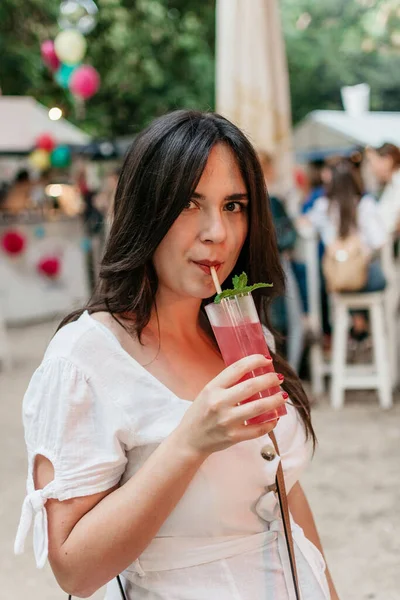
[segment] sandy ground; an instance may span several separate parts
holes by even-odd
[[[319,440],[319,446],[311,468],[302,482],[314,512],[328,562],[342,600],[400,600],[400,402],[397,396],[393,410],[384,413],[380,410],[374,393],[353,392],[348,396],[343,412],[333,412],[327,402],[320,402],[313,410],[315,426]],[[54,600],[66,597],[56,584],[48,566],[41,572],[35,569],[30,540],[23,556],[14,557],[12,549],[25,487],[26,461],[20,413],[22,398],[32,372],[38,364],[54,329],[54,322],[11,330],[10,334],[14,363],[11,371],[0,373],[0,472],[2,484],[0,495],[0,600]],[[104,595],[99,592],[92,598],[101,599]]]

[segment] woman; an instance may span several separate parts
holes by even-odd
[[[400,149],[396,146],[390,143],[386,143],[375,149],[368,149],[368,158],[373,172],[380,184],[385,185],[379,200],[379,211],[389,234],[394,234],[398,236],[400,232]]]
[[[287,213],[284,204],[278,197],[271,195],[270,200],[271,212],[277,238],[277,244],[286,281],[286,295],[275,299],[273,304],[271,314],[273,325],[279,332],[287,338],[287,358],[290,365],[298,374],[304,347],[304,336],[303,313],[300,292],[292,264],[292,254],[297,238],[297,233],[293,223]],[[258,155],[263,172],[267,188],[275,182],[276,176],[273,159],[266,151],[260,151]]]
[[[386,283],[380,263],[376,258],[376,253],[382,248],[386,241],[386,230],[375,199],[371,196],[364,193],[361,177],[357,169],[346,158],[330,165],[331,176],[327,188],[326,196],[317,200],[313,208],[305,215],[318,232],[325,248],[334,243],[337,238],[345,239],[357,232],[370,259],[366,284],[359,292],[374,292],[384,290]],[[357,341],[363,341],[368,337],[366,317],[364,313],[358,313],[353,315],[352,337]]]
[[[358,233],[371,260],[368,272],[368,280],[363,291],[369,292],[382,290],[385,286],[385,280],[379,262],[374,259],[377,251],[381,249],[387,240],[386,231],[376,201],[372,196],[364,193],[361,177],[346,158],[331,166],[331,179],[327,187],[326,196],[317,200],[312,210],[307,213],[307,218],[317,230],[325,247],[334,243],[337,238],[345,239],[354,233]]]
[[[25,169],[22,169],[17,172],[15,179],[13,183],[6,192],[2,204],[1,208],[12,213],[16,214],[30,209],[32,204],[31,200],[32,184],[29,172]]]
[[[306,214],[310,210],[311,210],[315,203],[317,199],[323,196],[325,192],[324,188],[324,184],[322,176],[323,171],[325,167],[323,159],[319,160],[313,161],[308,164],[307,172],[309,183],[309,191],[307,196],[305,199],[301,208],[301,214]]]
[[[307,399],[297,377],[278,356],[273,357],[277,373],[253,378],[251,383],[237,383],[247,372],[264,364],[266,359],[256,354],[225,368],[202,308],[215,294],[209,267],[214,262],[221,282],[245,270],[251,281],[272,281],[278,294],[283,281],[262,172],[253,148],[237,127],[218,115],[181,110],[158,119],[138,136],[126,159],[116,191],[114,219],[101,269],[99,286],[86,311],[77,312],[62,323],[30,385],[23,403],[29,460],[28,490],[15,549],[21,551],[29,520],[35,512],[35,554],[39,567],[45,562],[48,542],[50,563],[60,585],[71,594],[86,597],[122,572],[128,599],[243,600],[266,597],[289,598],[290,570],[282,551],[282,527],[275,493],[267,488],[273,485],[279,456],[265,463],[259,452],[269,442],[268,433],[274,427],[283,458],[292,516],[303,599],[321,600],[330,597],[320,543],[309,507],[298,480],[310,457],[314,437]],[[287,415],[278,422],[246,427],[243,422],[286,401],[285,393],[256,402],[238,405],[256,391],[282,384],[291,397]],[[255,296],[259,311],[272,300],[262,289]],[[107,589],[107,600],[118,600],[118,592],[111,582]],[[330,580],[332,598],[338,597]]]

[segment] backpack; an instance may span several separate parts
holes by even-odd
[[[339,238],[326,247],[322,262],[322,268],[325,279],[328,292],[354,292],[359,291],[365,287],[368,275],[369,255],[365,245],[358,234],[353,234],[344,239]]]

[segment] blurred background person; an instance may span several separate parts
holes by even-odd
[[[342,159],[330,166],[331,180],[326,187],[326,195],[316,201],[312,209],[307,213],[306,217],[318,232],[325,248],[335,243],[338,239],[343,240],[355,235],[359,236],[369,260],[367,280],[365,285],[359,292],[374,292],[384,290],[386,283],[383,271],[377,253],[384,245],[387,238],[385,225],[381,217],[378,205],[372,196],[365,193],[359,170],[347,159]],[[353,317],[353,323],[351,331],[352,338],[358,342],[364,341],[368,336],[368,324],[364,313],[355,313]]]
[[[294,370],[298,373],[300,365],[304,344],[303,308],[299,288],[292,264],[292,252],[296,243],[297,235],[295,227],[286,210],[284,201],[272,194],[270,200],[272,215],[276,233],[279,252],[286,279],[286,295],[276,299],[271,308],[271,316],[274,327],[286,341],[281,349],[286,356],[289,363]],[[259,151],[259,157],[267,187],[272,189],[276,178],[273,159],[267,152]]]
[[[32,208],[37,209],[43,209],[48,198],[46,192],[46,188],[51,182],[51,174],[50,170],[46,170],[39,173],[32,183],[30,197]]]
[[[307,169],[307,176],[309,184],[309,190],[301,208],[301,213],[306,214],[314,205],[317,199],[325,195],[325,190],[323,185],[322,172],[325,165],[323,159],[309,162]]]
[[[30,208],[31,204],[31,199],[32,185],[29,173],[27,169],[20,169],[17,173],[13,182],[9,188],[2,203],[1,208],[15,214]]]
[[[389,143],[385,143],[376,149],[370,148],[367,150],[367,154],[370,166],[379,183],[384,187],[379,199],[379,211],[387,229],[388,233],[396,235],[397,238],[400,234],[400,150],[396,145]]]
[[[120,168],[116,168],[105,176],[100,189],[94,199],[94,205],[99,212],[103,215],[105,232],[104,231],[105,238],[107,238],[111,225],[114,206],[114,198],[120,172]]]

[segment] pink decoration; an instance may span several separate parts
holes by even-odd
[[[100,77],[95,68],[89,65],[82,65],[75,70],[72,75],[69,84],[70,91],[75,95],[83,99],[87,99],[93,96],[98,91],[100,84]]]
[[[56,144],[54,139],[51,135],[47,134],[42,134],[37,138],[36,143],[36,148],[37,148],[50,152],[53,150]]]
[[[23,252],[25,247],[26,241],[25,237],[19,232],[15,230],[7,230],[4,234],[1,240],[1,244],[4,251],[8,254],[13,255],[17,255]]]
[[[306,174],[301,168],[297,167],[296,166],[294,173],[294,175],[296,186],[303,189],[307,187],[308,183],[307,175]]]
[[[55,71],[60,67],[60,61],[57,56],[55,52],[54,43],[52,40],[45,40],[41,45],[41,53],[43,61],[50,70]]]
[[[42,274],[51,279],[55,279],[60,273],[61,268],[61,264],[59,258],[54,256],[48,256],[40,259],[37,265],[38,272]]]

